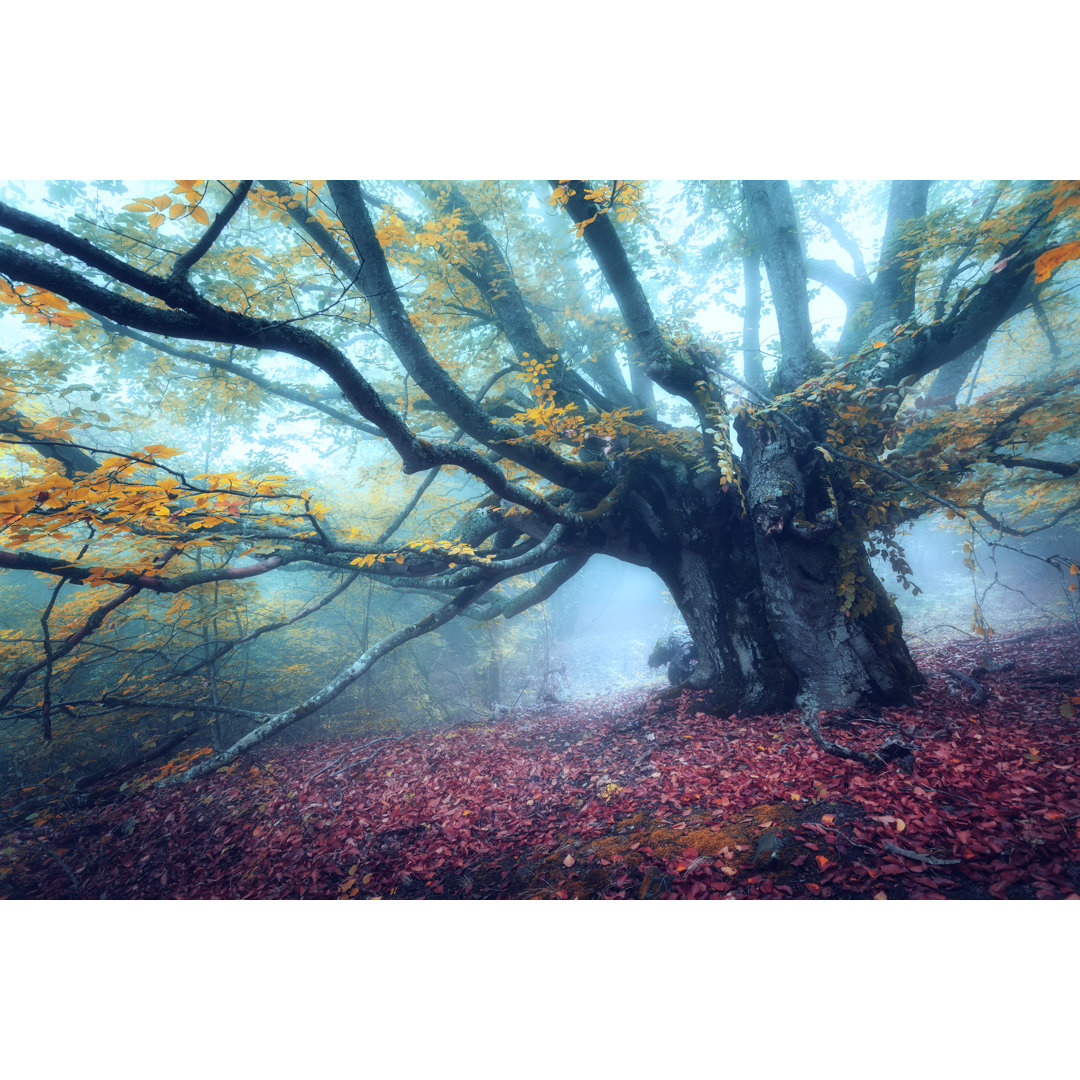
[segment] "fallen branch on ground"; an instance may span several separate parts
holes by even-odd
[[[959,864],[961,860],[954,858],[942,858],[920,853],[900,847],[888,841],[884,841],[882,846],[891,853],[925,863],[929,865],[941,866],[946,865]]]
[[[962,673],[954,668],[943,668],[942,673],[972,691],[969,701],[974,705],[983,705],[987,700],[989,695],[986,687],[973,678]]]

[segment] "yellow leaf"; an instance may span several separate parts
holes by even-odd
[[[1043,253],[1035,261],[1035,282],[1040,283],[1048,279],[1056,268],[1064,263],[1080,257],[1080,241],[1072,241]]]
[[[887,343],[884,341],[874,341],[872,344],[873,348],[878,349],[885,347]]]
[[[898,818],[896,821],[896,831],[901,832],[906,828],[906,824],[903,820]]]
[[[150,216],[149,223],[151,227],[156,228],[160,226],[165,220],[164,216],[158,212]]]
[[[171,200],[167,195],[162,195],[152,200],[153,204],[159,209],[163,209],[170,205]]]
[[[172,204],[169,209],[169,215],[170,219],[174,219],[180,216],[184,213],[185,208],[184,204],[178,202]]]
[[[874,894],[873,900],[886,900],[888,899],[887,895],[882,891],[877,892],[879,893]]]
[[[195,221],[204,226],[209,226],[209,217],[205,210],[200,206],[195,206],[191,213],[191,216]]]

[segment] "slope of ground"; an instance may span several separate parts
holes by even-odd
[[[1080,651],[1075,633],[996,640],[992,660],[1014,667],[977,677],[990,691],[984,705],[970,704],[971,687],[941,673],[946,667],[968,674],[981,661],[973,643],[935,648],[918,658],[929,683],[914,706],[825,719],[829,739],[870,750],[891,734],[914,748],[914,759],[901,757],[877,773],[818,750],[793,713],[743,719],[708,715],[694,695],[625,694],[506,716],[479,726],[356,743],[323,743],[273,750],[185,786],[133,794],[104,805],[38,819],[0,839],[0,895],[9,898],[664,898],[1077,898],[1080,891],[1080,722],[1071,715]]]

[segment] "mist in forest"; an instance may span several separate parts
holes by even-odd
[[[661,673],[647,666],[647,658],[657,638],[664,636],[683,623],[660,579],[651,571],[602,556],[594,557],[578,577],[571,595],[562,599],[551,619],[555,638],[552,660],[556,669],[565,669],[562,679],[565,696],[572,697],[608,692],[658,681]]]
[[[988,183],[695,181],[528,184],[345,183],[66,182],[0,185],[0,202],[20,208],[9,229],[44,249],[61,237],[77,258],[86,246],[164,245],[214,304],[260,322],[239,347],[232,333],[175,338],[159,307],[116,310],[88,278],[65,297],[51,290],[54,253],[29,264],[12,254],[0,333],[0,402],[10,549],[0,570],[1,653],[11,672],[9,758],[44,776],[59,745],[82,768],[134,759],[174,733],[223,753],[255,727],[294,742],[483,723],[510,710],[539,710],[629,689],[666,687],[675,670],[647,665],[657,642],[686,627],[679,606],[700,620],[742,555],[785,529],[809,531],[836,562],[782,626],[755,615],[755,634],[840,645],[860,583],[844,601],[844,545],[829,539],[840,498],[911,643],[983,639],[1070,620],[1079,548],[1068,481],[1079,441],[1066,370],[1077,332],[1070,256],[1032,311],[987,310],[985,342],[950,361],[958,373],[943,391],[934,367],[912,382],[884,339],[923,341],[899,315],[888,333],[863,324],[872,276],[890,305],[962,307],[1016,269],[998,250],[1029,209],[1024,187]],[[807,284],[805,316],[786,331],[808,336],[820,374],[786,370],[806,350],[785,347],[763,237],[774,228],[757,210],[773,203],[801,225],[801,247],[786,254]],[[930,231],[917,290],[878,272],[886,241],[907,250],[892,196],[913,202]],[[624,324],[639,308],[617,300],[613,256],[623,245],[665,349],[641,368],[654,327]],[[787,464],[792,489],[753,490],[773,482],[764,449],[807,422],[810,407],[821,410],[821,429]],[[369,250],[355,267],[318,222],[291,213],[300,203],[338,208]],[[79,563],[115,569],[118,605],[107,610]],[[763,591],[800,575],[796,545],[791,568],[742,567]],[[699,557],[710,558],[716,592],[682,589]],[[145,571],[165,567],[185,581],[178,591],[146,589]],[[381,324],[419,328],[411,347],[370,331]],[[994,462],[1008,466],[998,485],[962,490]],[[291,334],[294,322],[322,342],[317,363]],[[985,520],[944,512],[955,498],[986,509]],[[103,463],[154,450],[149,459],[108,474]],[[138,280],[155,296],[159,267],[150,260]],[[1045,195],[1067,207],[1080,197],[1060,184]],[[1042,405],[1020,405],[1027,387],[1046,384]],[[794,682],[761,711],[792,705]],[[1009,434],[1022,413],[1031,419],[1023,444]],[[270,720],[300,705],[301,715],[279,730]],[[608,246],[593,252],[585,242],[610,226]],[[429,629],[451,597],[462,608]],[[348,207],[366,202],[374,217],[352,219]],[[85,648],[54,647],[75,630]],[[756,536],[735,526],[761,513]],[[999,429],[1002,446],[974,454]],[[806,402],[781,405],[802,384]],[[646,563],[663,569],[678,601]],[[225,232],[203,232],[216,214]]]

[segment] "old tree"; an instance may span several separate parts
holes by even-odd
[[[691,686],[711,691],[716,710],[751,713],[799,707],[815,732],[818,710],[905,701],[921,679],[905,644],[900,614],[869,561],[881,551],[906,573],[893,529],[933,509],[1021,533],[1002,519],[1001,498],[1020,487],[1048,522],[1066,520],[1076,507],[1069,449],[1076,379],[1061,345],[1080,189],[1067,182],[950,184],[903,180],[879,187],[759,181],[673,185],[578,181],[526,185],[259,181],[134,186],[63,184],[43,192],[12,188],[0,211],[0,299],[25,328],[0,373],[0,436],[4,444],[0,567],[47,580],[36,639],[8,649],[0,704],[8,717],[42,731],[108,710],[182,706],[197,716],[227,709],[205,676],[207,661],[224,665],[239,640],[282,629],[363,580],[376,580],[436,603],[356,654],[334,679],[298,689],[288,708],[248,714],[244,733],[191,771],[207,771],[332,700],[395,647],[458,618],[481,622],[515,615],[551,596],[599,552],[653,570],[665,583],[698,647]],[[108,687],[81,701],[53,690],[59,673],[107,655],[110,626],[133,599],[167,593],[219,604],[235,584],[302,565],[335,571],[322,595],[286,620],[232,631],[224,614],[201,664],[183,664],[160,642],[158,683]],[[315,447],[381,446],[354,459],[352,481],[359,498],[376,494],[369,463],[392,453],[410,482],[396,507],[376,521],[322,501],[316,485],[300,491],[279,467],[239,476],[184,452],[182,417],[215,414],[230,425],[288,415]],[[973,400],[969,387],[985,352],[1018,328],[1053,360],[1036,380]],[[451,527],[425,528],[424,501],[450,481],[459,496]],[[718,306],[742,317],[742,334],[703,334],[697,316]],[[823,289],[844,302],[843,324],[815,329],[814,305]],[[74,594],[81,602],[58,621],[59,604]],[[810,257],[827,243],[837,258]]]

